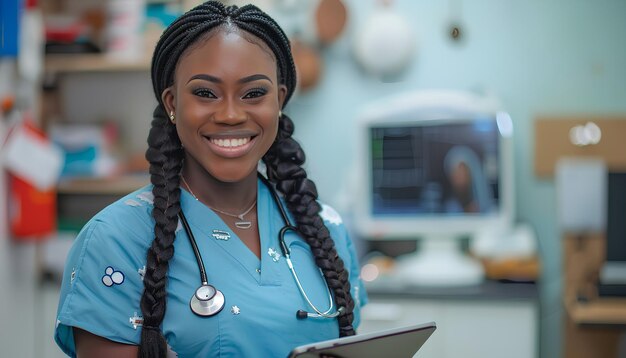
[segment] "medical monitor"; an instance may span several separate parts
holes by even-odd
[[[512,142],[512,126],[510,118],[493,99],[468,93],[439,91],[411,93],[382,101],[364,110],[360,119],[360,140],[358,152],[361,156],[359,170],[361,181],[358,196],[362,202],[356,204],[356,228],[365,239],[425,239],[426,246],[432,246],[435,240],[441,241],[471,236],[489,228],[503,228],[510,224],[513,212]]]

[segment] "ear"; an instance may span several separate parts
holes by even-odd
[[[165,89],[162,93],[161,98],[163,104],[164,104],[166,112],[168,115],[173,112],[175,112],[175,100],[173,88],[170,86]]]
[[[282,109],[284,104],[285,99],[287,94],[287,88],[286,86],[281,84],[281,85],[278,86],[278,95],[279,105],[279,109]]]

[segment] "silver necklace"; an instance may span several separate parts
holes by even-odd
[[[217,209],[205,204],[208,207],[212,210],[225,215],[239,219],[240,220],[235,222],[235,226],[240,229],[249,229],[252,225],[251,221],[245,220],[244,218],[256,205],[256,197],[252,203],[250,207],[242,213],[237,215],[230,213]],[[200,201],[197,197],[193,192],[183,176],[181,175],[182,181],[186,188],[194,198],[196,201]]]

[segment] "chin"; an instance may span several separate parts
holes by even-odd
[[[244,167],[240,165],[222,165],[216,168],[209,168],[209,173],[211,173],[214,178],[221,182],[228,183],[235,183],[240,182],[247,178],[251,175],[256,175],[257,165],[252,166],[248,167]]]

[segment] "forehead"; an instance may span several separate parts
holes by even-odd
[[[257,37],[242,31],[227,31],[219,29],[192,45],[180,58],[176,70],[176,78],[183,78],[200,73],[210,74],[224,79],[233,76],[237,79],[253,74],[264,74],[273,79],[277,79],[277,66],[275,57],[267,45]]]

